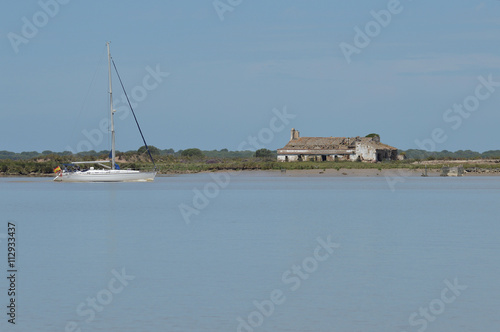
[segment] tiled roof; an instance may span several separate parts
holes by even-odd
[[[308,149],[306,150],[343,149],[350,149],[354,148],[357,142],[362,142],[373,146],[378,149],[385,149],[396,150],[396,148],[390,146],[379,142],[373,141],[372,137],[305,137],[301,137],[290,141],[281,149],[285,150]]]
[[[372,144],[378,149],[382,149],[397,150],[397,148],[390,146],[389,145],[378,142],[373,142]]]

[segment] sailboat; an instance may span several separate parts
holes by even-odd
[[[145,172],[137,170],[125,169],[121,169],[115,162],[115,141],[114,118],[113,100],[112,93],[112,84],[111,63],[114,67],[128,102],[128,97],[122,83],[114,62],[111,56],[110,49],[110,43],[107,42],[109,85],[110,105],[111,145],[110,160],[73,162],[70,164],[63,164],[63,169],[59,166],[54,170],[57,174],[53,181],[64,182],[137,182],[154,181],[157,172],[155,163],[148,146],[145,140],[130,102],[129,105],[150,158],[153,163],[154,170],[149,172]],[[92,166],[87,169],[82,169],[80,165],[84,167],[85,164],[98,165],[103,168],[97,169]]]

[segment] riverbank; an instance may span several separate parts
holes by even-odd
[[[184,172],[177,171],[173,172],[158,172],[158,176],[170,176],[196,174],[211,173],[218,173],[225,172],[232,174],[258,176],[272,176],[295,177],[390,177],[419,177],[424,176],[425,169],[409,169],[405,168],[385,169],[341,169],[319,169],[265,170],[220,170],[193,172],[188,171]],[[500,169],[478,169],[472,172],[470,169],[462,176],[500,176]],[[0,177],[10,177],[14,178],[21,177],[41,177],[52,178],[55,174],[43,174],[33,173],[24,175],[8,175],[0,174]],[[441,169],[427,169],[427,177],[437,177],[441,176]]]
[[[294,170],[282,172],[272,171],[276,173],[282,173],[281,175],[293,177],[322,177],[320,176],[329,177],[375,177],[379,176],[386,177],[419,177],[424,176],[424,170],[420,169],[385,169],[381,170],[375,169],[342,169],[338,170],[332,169],[320,170],[322,171],[314,170]],[[500,171],[495,171],[483,170],[485,171],[471,172],[467,172],[462,176],[500,176]],[[427,171],[427,177],[437,177],[441,176],[441,169],[433,169]]]
[[[156,168],[159,174],[189,174],[205,172],[258,171],[273,171],[288,174],[340,176],[384,176],[388,173],[406,174],[410,176],[419,176],[427,170],[428,175],[440,174],[442,167],[459,166],[463,167],[467,175],[500,175],[500,159],[448,160],[437,160],[415,161],[409,160],[374,163],[356,162],[345,161],[319,162],[308,161],[304,162],[292,162],[286,163],[273,160],[257,158],[244,159],[238,158],[216,159],[167,158],[156,161]],[[23,161],[1,160],[0,165],[0,176],[54,176],[53,169],[71,161],[61,160],[35,160]],[[123,162],[119,164],[122,169],[133,169],[149,171],[153,168],[152,164],[144,160],[137,160],[133,162]],[[103,167],[96,164],[87,166]]]
[[[301,170],[268,170],[236,171],[217,171],[222,172],[236,173],[248,175],[274,176],[295,177],[420,177],[424,176],[424,170],[420,169],[384,169],[380,170],[376,169],[332,169],[318,170],[305,169]],[[485,170],[481,172],[467,172],[462,176],[500,176],[500,170],[496,171],[491,171]],[[427,171],[427,177],[437,177],[441,176],[441,169],[433,169]],[[176,174],[160,174],[167,176]],[[202,173],[212,173],[210,172],[199,172]]]

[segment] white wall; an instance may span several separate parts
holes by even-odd
[[[376,149],[373,147],[369,145],[364,144],[360,142],[356,142],[356,153],[357,155],[355,159],[359,156],[361,157],[363,161],[376,161]]]

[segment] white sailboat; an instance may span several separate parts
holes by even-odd
[[[154,181],[156,174],[156,165],[153,171],[146,172],[128,169],[122,171],[115,162],[115,141],[114,118],[114,114],[112,92],[112,85],[111,64],[112,60],[110,52],[109,42],[107,42],[109,77],[110,111],[111,121],[111,147],[110,160],[74,162],[68,165],[63,165],[64,170],[58,167],[57,175],[53,181],[64,182],[137,182]],[[92,167],[83,170],[79,167],[86,164],[100,165],[103,169],[96,169]],[[153,159],[139,127],[144,143],[154,165]],[[132,113],[137,122],[132,107],[131,109]],[[71,166],[69,168],[65,166]]]

